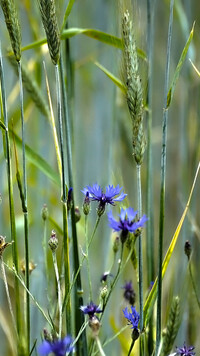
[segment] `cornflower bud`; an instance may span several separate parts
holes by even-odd
[[[49,215],[47,206],[48,205],[44,204],[41,212],[42,218],[45,222],[47,220]]]
[[[186,255],[188,258],[189,261],[191,255],[192,249],[192,247],[189,241],[187,240],[185,243],[184,247],[184,251]]]
[[[87,191],[85,195],[85,197],[83,205],[83,213],[86,215],[88,215],[90,211],[90,202],[89,191]]]
[[[56,233],[53,229],[51,235],[51,236],[48,242],[49,246],[53,253],[54,251],[55,253],[56,248],[57,250],[58,244],[58,240],[56,234]]]

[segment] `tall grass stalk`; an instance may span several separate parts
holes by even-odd
[[[161,337],[161,331],[162,325],[161,327],[162,315],[162,269],[163,247],[164,226],[165,204],[165,193],[166,171],[166,159],[167,137],[168,110],[167,107],[167,98],[169,79],[170,60],[171,46],[172,31],[173,19],[173,12],[174,0],[170,0],[170,12],[168,32],[167,53],[166,65],[165,74],[164,102],[163,118],[162,135],[162,142],[161,165],[161,178],[160,201],[160,207],[159,230],[159,236],[158,259],[158,278],[157,301],[157,311],[156,334],[156,351],[155,355],[158,356],[159,348]]]
[[[64,256],[64,260],[65,280],[65,284],[66,292],[70,291],[69,290],[70,282],[70,276],[69,253],[69,244],[68,246],[69,241],[68,230],[67,207],[66,183],[65,166],[64,153],[64,149],[63,126],[62,118],[61,103],[61,90],[60,75],[59,66],[55,64],[56,85],[57,99],[58,121],[58,126],[60,142],[61,166],[62,164],[62,194],[63,216],[63,236]],[[71,335],[71,304],[70,298],[66,306],[66,322],[67,332]]]
[[[55,251],[52,251],[53,264],[54,266],[55,273],[57,285],[58,295],[58,305],[59,317],[59,321],[58,334],[59,338],[61,338],[62,332],[62,297],[61,288],[60,279],[59,275],[57,262],[56,253]]]
[[[87,270],[88,275],[89,287],[89,300],[91,301],[93,300],[92,295],[92,289],[91,276],[90,269],[89,254],[89,250],[88,252],[89,248],[88,235],[88,215],[85,215],[85,238],[86,246],[86,250],[85,255],[86,253]]]
[[[138,251],[139,269],[139,295],[140,315],[140,329],[141,333],[142,333],[143,329],[144,320],[143,319],[143,262],[142,243],[142,234],[140,233],[138,237],[139,241]],[[138,215],[139,220],[142,216],[142,196],[141,177],[141,165],[137,165],[137,187]],[[140,356],[144,355],[143,335],[141,334],[140,340]]]
[[[26,162],[25,139],[25,124],[24,120],[23,87],[22,79],[21,60],[18,63],[18,69],[20,89],[20,99],[21,121],[22,143],[22,149],[23,171],[23,195],[22,208],[24,216],[24,231],[25,253],[25,276],[26,286],[29,291],[29,239],[28,220],[27,197],[27,185]],[[27,343],[27,348],[29,354],[30,346],[30,302],[29,295],[26,291],[26,321]]]
[[[146,114],[147,126],[147,194],[146,198],[147,204],[147,215],[149,219],[147,222],[146,245],[147,269],[147,282],[149,287],[154,278],[154,226],[153,222],[154,218],[154,209],[152,209],[153,203],[153,182],[152,177],[153,173],[152,156],[152,99],[153,93],[152,89],[153,85],[153,62],[154,40],[154,16],[155,0],[147,0],[147,55],[148,61],[147,98],[147,107],[148,109]],[[148,344],[148,348],[149,354],[152,354],[154,346],[153,339],[153,318],[151,318],[149,322]]]
[[[0,69],[1,91],[4,123],[6,128],[5,131],[6,163],[7,167],[8,193],[9,199],[10,223],[11,233],[11,238],[13,241],[12,249],[13,255],[13,260],[16,271],[18,272],[19,268],[18,263],[19,263],[18,250],[18,246],[16,232],[15,214],[14,207],[13,189],[12,170],[10,142],[9,138],[8,121],[7,109],[6,98],[5,84],[3,64],[2,58],[1,45],[0,46]],[[17,278],[15,278],[15,294],[16,316],[16,322],[19,339],[20,340],[22,329],[21,307],[20,302],[20,298],[19,283]],[[20,355],[21,346],[18,343],[18,354]]]
[[[16,337],[18,337],[16,325],[16,322],[11,301],[10,296],[8,285],[7,279],[4,266],[3,258],[0,254],[0,262],[2,275],[5,287],[6,294],[8,302],[10,312],[11,316],[14,329],[16,333]]]

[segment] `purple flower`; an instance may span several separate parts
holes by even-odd
[[[176,355],[179,356],[177,355],[186,356],[194,356],[195,354],[195,352],[191,352],[196,348],[192,346],[187,347],[185,343],[184,342],[184,346],[180,348],[176,347]]]
[[[55,356],[64,356],[67,354],[65,353],[70,353],[74,348],[72,345],[73,340],[72,340],[71,336],[68,335],[63,339],[56,340],[52,342],[45,340],[42,343],[38,348],[38,353],[41,355],[47,355],[50,353],[54,353]]]
[[[91,301],[90,304],[89,304],[85,306],[81,306],[80,308],[84,314],[88,314],[89,318],[93,318],[95,313],[100,313],[103,311],[100,308]]]
[[[115,200],[116,201],[122,201],[127,195],[122,192],[120,193],[121,189],[122,191],[122,187],[120,188],[118,184],[114,189],[113,185],[110,185],[106,187],[106,191],[104,194],[102,188],[96,183],[92,186],[88,186],[82,190],[83,194],[85,194],[85,196],[89,193],[89,198],[93,201],[98,201],[99,203],[98,209],[97,211],[99,216],[100,216],[104,213],[106,204],[114,205]]]
[[[127,237],[129,232],[134,233],[135,233],[137,229],[141,228],[147,220],[147,219],[146,215],[143,215],[141,219],[137,220],[136,218],[137,212],[132,208],[128,208],[124,210],[122,207],[120,214],[117,216],[119,216],[119,220],[114,219],[111,210],[108,214],[108,218],[110,225],[111,229],[112,227],[114,231],[121,231],[122,234],[121,239],[123,243],[125,241]]]
[[[131,306],[131,311],[133,312],[129,312],[127,306],[123,311],[125,317],[128,321],[128,325],[132,325],[131,329],[138,329],[138,325],[140,318],[139,312],[138,314],[135,308],[136,307]]]
[[[124,290],[124,298],[132,305],[136,304],[135,303],[135,299],[136,295],[132,285],[132,281],[128,281],[130,282],[126,282],[124,286],[122,287]]]

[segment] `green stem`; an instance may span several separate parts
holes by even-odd
[[[139,241],[138,253],[139,265],[139,295],[140,315],[140,327],[141,333],[143,330],[143,323],[144,325],[143,316],[143,262],[142,243],[142,234],[140,233],[138,237]],[[138,218],[140,219],[142,215],[142,200],[141,181],[141,165],[137,165],[137,185],[138,205]],[[140,356],[144,356],[144,344],[141,336],[140,338]]]
[[[126,356],[130,356],[135,343],[135,340],[132,340],[132,342],[128,352],[128,355]]]
[[[17,332],[16,323],[14,315],[11,301],[9,292],[7,280],[5,270],[3,261],[3,257],[1,255],[0,257],[0,261],[2,274],[5,287],[8,303],[11,316],[13,324],[13,326],[16,332],[16,336],[18,337]]]
[[[24,217],[24,231],[25,253],[25,276],[26,286],[29,291],[29,253],[28,230],[28,221],[27,198],[27,184],[26,167],[26,163],[25,140],[25,129],[24,120],[23,97],[23,89],[22,76],[21,61],[19,61],[18,64],[18,70],[20,89],[20,98],[21,120],[22,142],[22,149],[23,171],[23,198],[24,200],[22,204]],[[28,355],[30,351],[30,302],[29,295],[30,294],[26,293],[26,319],[27,341],[27,345]]]
[[[96,338],[96,342],[99,350],[100,355],[102,356],[106,356],[103,350],[100,340],[98,336],[96,336],[95,340]]]
[[[61,339],[62,331],[62,299],[61,288],[59,275],[57,262],[56,253],[57,252],[52,252],[53,262],[55,273],[57,283],[58,295],[58,302],[59,318],[59,322],[58,335],[59,339]]]
[[[189,259],[189,264],[188,268],[189,266],[189,271],[192,285],[195,295],[199,309],[200,309],[200,302],[197,291],[195,283],[192,272],[191,263]]]
[[[62,191],[63,213],[63,235],[64,257],[65,255],[64,261],[65,279],[65,283],[66,293],[68,294],[70,286],[70,276],[69,253],[69,242],[68,231],[67,210],[67,206],[66,187],[65,166],[64,155],[64,151],[63,128],[62,118],[61,105],[61,88],[59,68],[57,64],[55,67],[56,81],[57,102],[58,118],[58,126],[60,142],[61,163],[62,167]],[[66,322],[67,332],[71,335],[71,303],[69,298],[66,308]]]
[[[166,155],[167,137],[168,109],[164,109],[163,113],[162,142],[161,165],[161,179],[160,202],[160,207],[159,230],[159,235],[158,258],[158,279],[157,302],[157,311],[156,334],[156,351],[155,356],[158,356],[161,337],[161,331],[162,325],[161,327],[162,307],[162,270],[163,248],[164,222],[165,206],[165,192],[166,170]],[[169,78],[170,59],[171,45],[172,30],[173,18],[173,12],[174,0],[171,0],[170,5],[170,13],[168,33],[167,54],[166,68],[165,75],[165,82],[164,103],[164,107],[167,108],[167,98]]]
[[[3,65],[1,48],[0,44],[0,70],[1,90],[3,110],[4,123],[6,128],[5,132],[6,150],[7,177],[8,181],[8,190],[9,202],[10,218],[11,234],[11,238],[14,242],[12,246],[13,260],[15,268],[18,273],[18,248],[16,232],[15,217],[13,191],[12,173],[11,166],[11,160],[10,143],[8,129],[8,121],[6,101],[5,83]],[[19,287],[19,283],[17,278],[15,278],[15,287],[16,317],[16,321],[18,334],[20,337],[22,328],[21,323],[21,311],[20,300]],[[20,354],[20,344],[19,346],[19,350],[18,354]]]
[[[88,249],[89,251],[88,235],[88,215],[85,215],[85,234],[86,246],[86,250],[85,255],[86,253],[87,269],[89,285],[89,297],[90,301],[94,300],[92,298],[92,288],[91,277],[90,270],[89,257],[88,253],[89,253]]]

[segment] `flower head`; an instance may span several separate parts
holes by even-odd
[[[184,342],[184,346],[180,348],[178,347],[176,347],[176,354],[174,355],[187,356],[194,356],[195,354],[196,353],[192,351],[196,348],[192,346],[187,347]]]
[[[91,301],[90,304],[89,304],[85,306],[81,306],[80,308],[84,314],[88,314],[89,318],[95,317],[94,316],[95,313],[100,313],[103,311],[100,308]]]
[[[122,288],[124,289],[124,298],[132,305],[136,304],[135,303],[135,299],[136,295],[132,285],[132,281],[128,281],[130,282],[126,282]]]
[[[138,314],[135,308],[136,307],[131,306],[131,311],[133,312],[129,312],[127,306],[123,311],[125,317],[128,321],[128,325],[132,325],[131,329],[138,329],[138,325],[140,318],[139,312]]]
[[[124,237],[122,242],[124,242],[129,232],[134,233],[140,228],[143,227],[144,223],[148,220],[147,219],[146,215],[143,215],[141,219],[138,220],[136,219],[137,211],[134,211],[134,209],[130,207],[131,208],[123,209],[122,207],[120,214],[117,216],[119,216],[119,220],[114,219],[111,210],[108,214],[108,218],[110,225],[110,227],[114,229],[114,231],[121,231],[121,232],[123,236]]]
[[[67,354],[65,353],[70,353],[74,348],[72,345],[73,340],[72,340],[71,336],[67,335],[64,339],[61,339],[53,341],[53,342],[45,340],[42,343],[38,348],[38,353],[41,355],[47,355],[50,353],[54,353],[55,356],[64,356]]]
[[[97,183],[92,186],[88,186],[82,190],[83,194],[85,194],[85,197],[89,192],[89,198],[93,201],[98,201],[99,203],[98,209],[97,211],[99,216],[100,216],[104,213],[106,204],[114,205],[115,200],[116,201],[122,201],[127,195],[122,192],[120,193],[121,189],[122,191],[122,187],[120,188],[118,184],[115,188],[112,184],[106,187],[106,192],[104,193],[101,187],[100,187]]]

